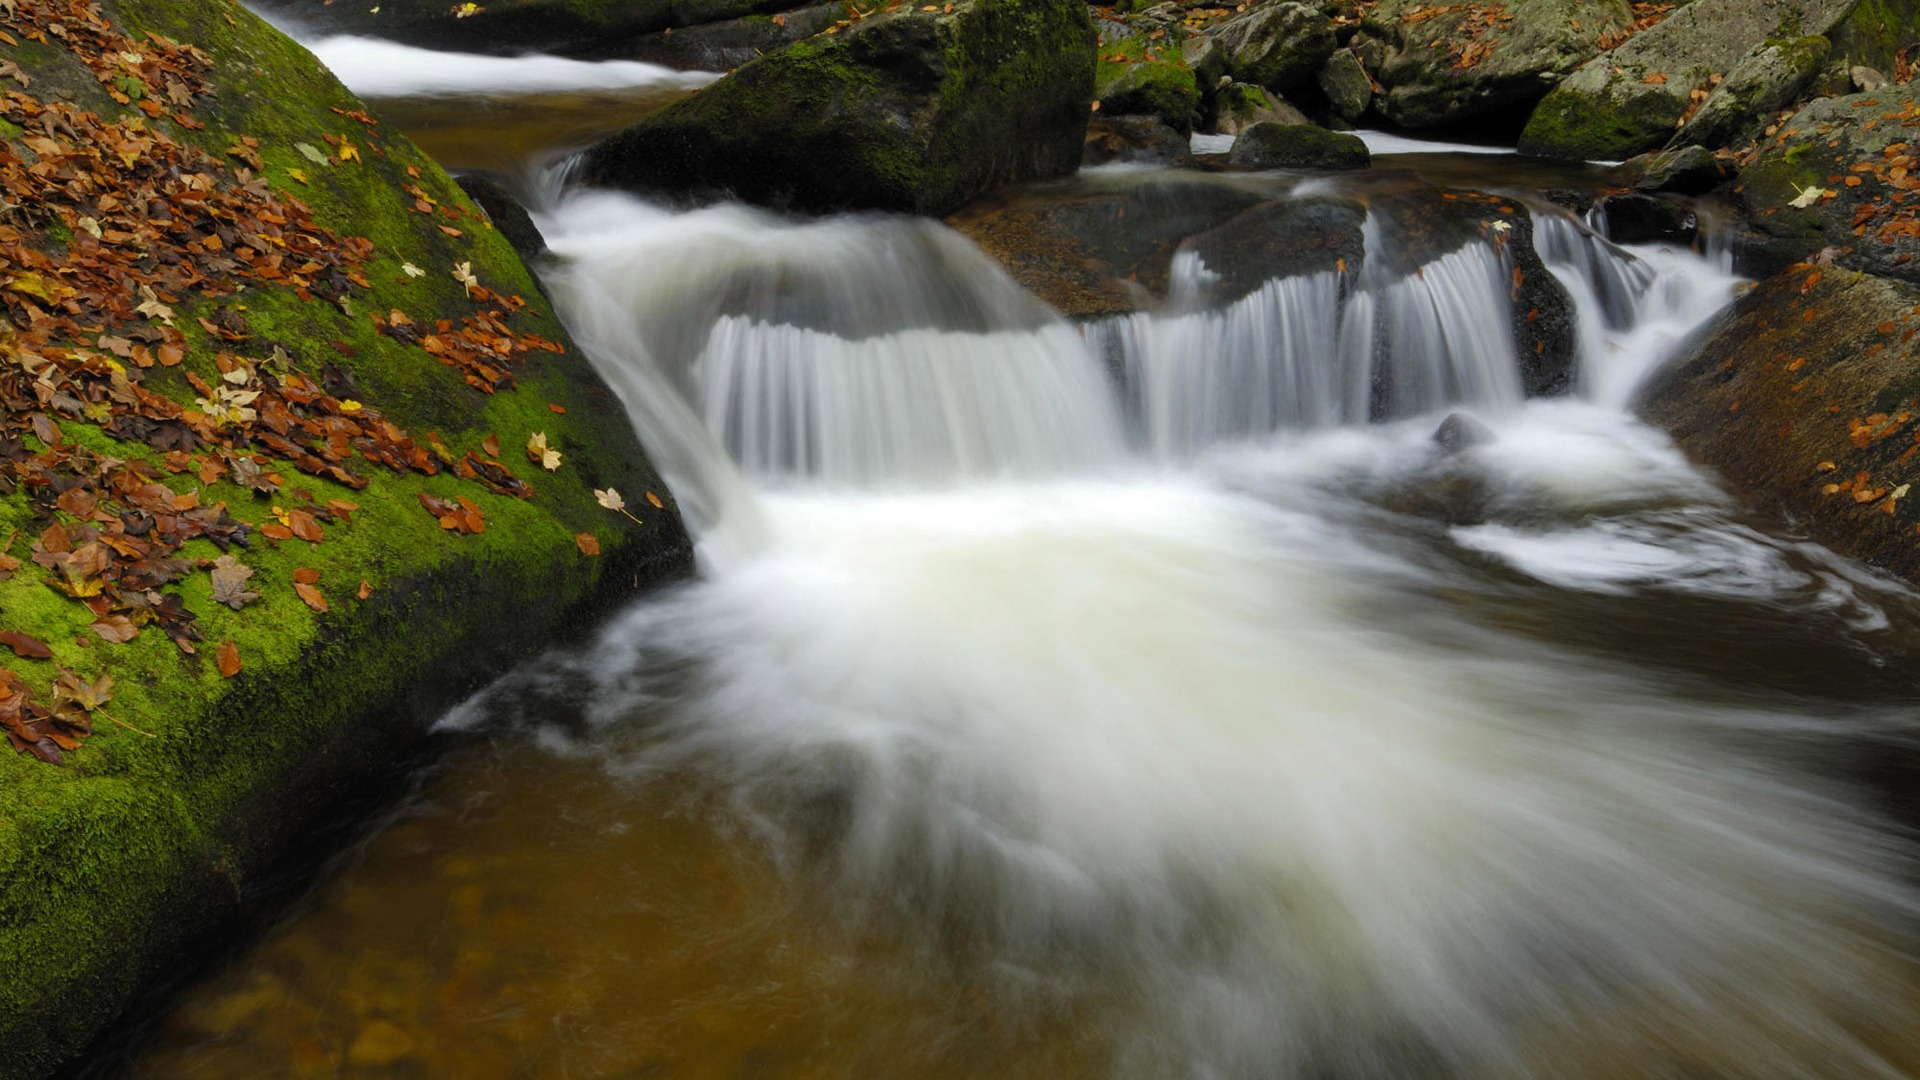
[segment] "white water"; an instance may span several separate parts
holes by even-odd
[[[935,226],[877,218],[797,224],[730,207],[673,216],[621,197],[576,196],[541,222],[568,267],[552,280],[568,316],[682,493],[704,512],[702,582],[631,612],[575,665],[591,683],[600,754],[637,776],[683,770],[711,776],[838,916],[923,928],[1010,995],[1121,995],[1138,1018],[1110,1032],[1124,1074],[1185,1076],[1610,1075],[1898,1075],[1855,1035],[1898,1017],[1896,960],[1913,907],[1893,842],[1848,792],[1790,760],[1848,728],[1780,708],[1695,699],[1628,663],[1555,643],[1441,597],[1491,593],[1484,565],[1569,593],[1772,603],[1874,629],[1891,588],[1811,547],[1775,541],[1731,520],[1726,500],[1661,437],[1620,411],[1636,383],[1729,294],[1726,271],[1675,252],[1628,253],[1543,224],[1543,248],[1582,306],[1584,400],[1520,403],[1498,259],[1475,247],[1343,301],[1330,275],[1280,282],[1222,311],[1168,311],[1079,333],[1036,312],[998,271]],[[1363,427],[1375,343],[1358,326],[1385,327],[1401,415],[1467,402],[1496,432],[1496,442],[1442,458],[1427,439],[1439,414]],[[1440,529],[1387,508],[1470,491],[1475,519]],[[1140,456],[1120,449],[1130,404]]]
[[[348,87],[362,97],[389,98],[454,95],[496,97],[584,90],[653,90],[686,92],[705,86],[720,77],[718,73],[676,71],[659,65],[633,61],[588,62],[537,54],[514,57],[491,57],[422,49],[378,39],[353,36],[303,37],[303,43]]]

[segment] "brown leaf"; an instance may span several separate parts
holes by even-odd
[[[230,679],[237,675],[243,668],[236,644],[233,640],[227,640],[217,647],[215,655],[218,669],[222,677]]]
[[[293,579],[296,583],[307,584],[313,584],[319,580],[320,572],[315,569],[303,567],[295,570],[293,574]]]
[[[138,633],[138,628],[126,615],[114,614],[102,617],[89,626],[99,637],[111,643],[125,643],[132,640]]]
[[[601,546],[598,540],[593,534],[586,532],[576,533],[576,544],[582,553],[589,556],[596,556],[601,554]]]
[[[664,504],[660,497],[652,491],[649,491],[644,494],[649,503],[657,509],[664,509]]]
[[[373,590],[371,585],[367,580],[363,579],[360,583],[357,595],[359,599],[364,600],[370,596]]]
[[[261,597],[259,593],[246,589],[246,582],[254,573],[253,569],[240,563],[235,556],[228,554],[216,559],[210,575],[212,582],[212,599],[237,611]]]
[[[316,544],[324,541],[324,531],[310,512],[300,509],[294,509],[288,513],[288,526],[294,536]]]
[[[320,591],[310,584],[296,582],[294,586],[296,592],[302,601],[315,611],[324,613],[329,610],[326,599]]]
[[[497,434],[489,434],[482,442],[481,446],[488,456],[497,459],[501,454],[501,444]]]
[[[11,630],[0,633],[0,642],[13,650],[20,657],[34,659],[50,659],[53,655],[48,645],[41,640],[19,631]]]
[[[272,539],[281,541],[293,539],[295,534],[290,528],[272,522],[264,524],[259,527],[260,532]]]

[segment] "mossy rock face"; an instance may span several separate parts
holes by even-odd
[[[238,611],[213,602],[209,574],[193,569],[165,589],[195,616],[203,640],[191,656],[150,625],[125,644],[110,644],[87,630],[96,614],[50,589],[26,549],[59,516],[20,489],[0,497],[11,553],[25,564],[0,585],[0,625],[46,641],[52,660],[8,659],[6,666],[43,694],[59,666],[117,680],[109,712],[142,734],[105,724],[58,768],[6,749],[0,755],[0,1079],[42,1078],[76,1053],[194,938],[229,919],[243,894],[343,792],[408,754],[441,708],[640,587],[690,572],[690,547],[669,495],[636,443],[625,412],[554,319],[523,264],[471,200],[405,138],[380,126],[308,53],[236,4],[114,0],[103,13],[138,43],[149,31],[205,51],[215,94],[155,115],[118,100],[65,49],[27,39],[0,52],[33,78],[30,93],[43,102],[60,99],[222,157],[221,184],[258,184],[283,202],[297,199],[337,237],[366,237],[372,248],[336,304],[261,280],[224,296],[194,291],[170,301],[186,347],[181,366],[148,369],[143,388],[194,407],[186,374],[219,385],[216,352],[276,360],[458,457],[497,436],[506,470],[533,488],[531,499],[493,493],[443,467],[432,475],[349,460],[367,485],[358,491],[266,453],[284,484],[266,497],[226,476],[169,471],[158,449],[109,437],[86,416],[60,418],[60,439],[122,461],[143,463],[183,498],[192,494],[248,526],[249,546],[235,549],[261,597]],[[483,393],[421,346],[379,332],[370,316],[404,311],[418,327],[473,318],[478,304],[455,274],[462,267],[488,289],[528,300],[509,328],[559,341],[563,353],[533,352],[496,393]],[[359,508],[326,524],[321,542],[269,539],[275,514],[334,500]],[[479,534],[451,532],[423,508],[420,496],[471,499],[486,521]],[[537,433],[564,456],[552,473],[528,461],[519,449]],[[27,223],[50,252],[79,239],[62,221]],[[622,490],[644,525],[601,508],[594,488]],[[324,614],[303,602],[293,588],[303,568],[329,604]],[[206,560],[222,553],[204,538],[179,548],[179,558]],[[214,658],[231,641],[242,668],[224,679]],[[199,320],[240,337],[216,340]]]
[[[1461,6],[1434,13],[1433,5],[1416,0],[1388,0],[1368,14],[1356,38],[1355,48],[1371,51],[1380,58],[1373,72],[1384,91],[1375,107],[1396,125],[1412,128],[1444,125],[1535,103],[1560,80],[1599,53],[1599,37],[1630,27],[1634,16],[1626,0],[1521,0],[1498,9],[1503,18],[1488,19],[1484,9]]]
[[[1737,251],[1747,272],[1766,272],[1826,250],[1825,257],[1841,267],[1866,270],[1910,281],[1920,281],[1920,221],[1906,202],[1912,193],[1910,172],[1919,165],[1911,148],[1920,141],[1920,91],[1911,86],[1888,86],[1874,92],[1818,100],[1782,122],[1729,188],[1744,221],[1745,236]]]
[[[1675,9],[1665,20],[1582,65],[1542,99],[1528,120],[1518,145],[1522,153],[1572,160],[1622,160],[1666,145],[1689,113],[1695,90],[1708,94],[1734,67],[1771,41],[1826,34],[1848,18],[1858,0],[1698,0]]]
[[[1068,174],[1078,167],[1092,99],[1096,44],[1084,6],[1037,0],[969,0],[948,11],[901,10],[864,19],[840,34],[813,37],[751,64],[594,147],[584,157],[583,176],[589,183],[664,192],[726,193],[757,203],[808,210],[867,208],[942,214],[998,183]]]
[[[1763,43],[1735,64],[1673,138],[1673,144],[1716,148],[1742,145],[1759,136],[1776,111],[1794,102],[1820,73],[1832,49],[1827,37],[1809,35]]]
[[[1158,49],[1142,34],[1133,34],[1111,44],[1103,40],[1096,72],[1096,95],[1102,115],[1152,116],[1183,134],[1192,131],[1202,98],[1195,72],[1184,62],[1177,48]]]
[[[260,7],[277,18],[285,18],[318,32],[372,36],[428,48],[514,55],[534,50],[590,58],[628,55],[633,41],[662,31],[790,10],[802,6],[803,0],[486,0],[463,14],[462,5],[448,0],[384,0],[380,3],[315,0],[266,0]]]
[[[1357,121],[1366,114],[1373,101],[1372,81],[1355,52],[1343,49],[1334,53],[1316,74],[1316,84],[1327,101],[1333,114],[1349,122]]]
[[[1290,125],[1309,124],[1308,118],[1284,99],[1252,84],[1234,83],[1220,89],[1214,100],[1213,109],[1214,115],[1209,126],[1214,133],[1238,136],[1256,124],[1268,122]]]
[[[1920,408],[1920,337],[1914,334],[1920,289],[1906,282],[1803,264],[1770,278],[1736,301],[1687,357],[1658,375],[1644,391],[1640,411],[1648,421],[1666,429],[1689,456],[1716,471],[1743,499],[1789,520],[1811,540],[1920,584],[1920,499],[1909,497],[1907,486],[1914,478],[1910,459]]]
[[[1342,170],[1366,168],[1371,162],[1370,154],[1364,142],[1356,136],[1334,132],[1308,124],[1287,124],[1268,121],[1253,124],[1238,136],[1229,158],[1230,164],[1253,168],[1293,168]]]
[[[1336,43],[1332,20],[1317,8],[1288,0],[1270,1],[1209,28],[1208,33],[1226,52],[1225,72],[1236,81],[1255,84],[1283,94],[1310,81],[1333,53]]]

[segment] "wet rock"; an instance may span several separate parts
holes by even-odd
[[[1214,115],[1210,129],[1217,134],[1240,135],[1255,124],[1269,122],[1287,125],[1309,125],[1307,117],[1284,99],[1256,85],[1245,83],[1231,83],[1219,90],[1215,98]]]
[[[1713,469],[1744,499],[1790,520],[1816,542],[1920,583],[1920,549],[1913,537],[1920,520],[1920,498],[1907,497],[1907,465],[1920,412],[1920,345],[1911,339],[1920,289],[1906,282],[1803,265],[1764,281],[1734,303],[1686,357],[1658,375],[1644,391],[1640,410],[1647,420],[1669,431],[1689,456]]]
[[[1052,190],[1012,190],[984,198],[951,216],[947,222],[1003,265],[1018,282],[1061,313],[1077,318],[1137,311],[1167,294],[1171,258],[1182,239],[1212,228],[1262,201],[1263,196],[1203,175],[1162,175],[1123,178],[1104,188],[1079,185]]]
[[[1096,89],[1102,112],[1111,115],[1147,115],[1182,133],[1191,132],[1202,100],[1193,72],[1180,64],[1150,62],[1112,63],[1101,62],[1101,77]]]
[[[1604,233],[1610,240],[1621,244],[1659,242],[1691,245],[1698,233],[1697,215],[1692,208],[1681,203],[1647,194],[1632,193],[1607,196],[1599,200],[1597,205],[1604,221]]]
[[[1356,55],[1348,50],[1340,50],[1331,56],[1316,75],[1316,84],[1326,99],[1332,114],[1350,123],[1360,119],[1368,111],[1373,99],[1372,81]]]
[[[616,50],[603,45],[598,51],[607,56],[655,63],[683,70],[723,71],[738,67],[806,38],[819,34],[846,15],[845,3],[834,2],[794,8],[773,18],[758,14],[642,35]]]
[[[1213,277],[1207,300],[1216,307],[1244,297],[1269,281],[1318,272],[1337,271],[1357,277],[1364,268],[1366,257],[1363,228],[1367,219],[1366,205],[1354,199],[1324,197],[1267,202],[1240,213],[1219,226],[1191,237],[1178,250],[1195,254]]]
[[[1699,0],[1676,8],[1665,20],[1582,65],[1549,93],[1531,114],[1518,145],[1523,153],[1566,159],[1624,159],[1666,145],[1687,115],[1695,90],[1712,91],[1714,74],[1725,76],[1747,58],[1770,70],[1792,68],[1794,61],[1785,55],[1763,62],[1757,59],[1771,41],[1835,32],[1854,11],[1857,0]],[[1727,106],[1742,116],[1755,111],[1731,97]]]
[[[347,1063],[360,1068],[382,1068],[391,1066],[414,1054],[418,1048],[417,1039],[391,1022],[376,1019],[361,1025],[347,1051]]]
[[[1563,78],[1598,53],[1597,39],[1604,33],[1631,25],[1633,14],[1627,0],[1522,0],[1492,9],[1469,5],[1437,6],[1422,0],[1385,0],[1364,19],[1352,48],[1374,61],[1366,66],[1383,89],[1373,105],[1394,124],[1411,128],[1431,127],[1531,106]]]
[[[1265,3],[1211,28],[1209,34],[1226,52],[1225,72],[1238,82],[1252,83],[1283,94],[1311,80],[1334,52],[1335,42],[1332,21],[1319,10],[1290,0]]]
[[[1230,164],[1255,168],[1295,168],[1341,170],[1367,168],[1371,159],[1365,143],[1356,136],[1333,132],[1311,125],[1262,122],[1251,125],[1238,136],[1229,157]]]
[[[1182,165],[1191,160],[1190,140],[1155,117],[1149,116],[1097,117],[1089,123],[1082,165],[1092,166],[1113,163],[1130,163]]]
[[[1771,270],[1831,248],[1825,257],[1837,265],[1920,282],[1920,219],[1903,201],[1920,183],[1907,173],[1920,167],[1911,146],[1920,144],[1920,91],[1912,86],[1887,86],[1878,91],[1816,101],[1783,122],[1729,189],[1749,229],[1736,251],[1744,271]]]
[[[711,195],[725,192],[756,203],[815,211],[868,208],[944,214],[994,184],[1069,174],[1080,164],[1092,97],[1095,45],[1084,7],[1037,0],[963,0],[950,11],[904,9],[867,18],[841,34],[811,38],[741,68],[696,94],[663,109],[586,152],[581,173],[586,182],[645,190]]]
[[[486,213],[493,226],[511,243],[522,259],[531,263],[547,253],[548,249],[544,239],[525,208],[513,194],[491,176],[475,173],[456,176],[456,182]]]
[[[1478,446],[1493,444],[1498,439],[1492,430],[1480,421],[1464,413],[1455,412],[1448,415],[1431,436],[1431,440],[1440,447],[1443,454],[1453,455]]]
[[[1795,101],[1819,73],[1832,47],[1825,37],[1806,35],[1789,39],[1762,43],[1733,65],[1721,82],[1673,137],[1672,144],[1714,148],[1741,145],[1757,137],[1776,111]]]
[[[1711,152],[1700,146],[1689,146],[1676,149],[1653,152],[1624,162],[1611,176],[1616,183],[1624,183],[1639,191],[1687,195],[1702,195],[1720,186],[1731,175],[1726,165]]]

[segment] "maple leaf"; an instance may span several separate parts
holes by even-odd
[[[259,599],[261,594],[245,589],[246,582],[255,572],[253,568],[243,565],[234,555],[226,554],[216,559],[211,573],[213,602],[226,605],[236,611],[241,609],[247,604]]]
[[[411,278],[417,278],[425,275],[425,271],[410,262],[403,262],[401,269],[404,274]]]
[[[171,307],[160,302],[152,287],[143,284],[140,288],[142,302],[134,309],[137,313],[160,322],[171,327],[174,313]]]
[[[546,432],[537,432],[530,437],[526,448],[529,459],[549,471],[556,471],[560,466],[562,458],[561,452],[548,448]]]
[[[456,264],[453,269],[452,274],[455,280],[461,282],[469,294],[479,286],[479,282],[472,272],[470,261]]]
[[[96,680],[90,681],[73,670],[62,667],[53,687],[55,699],[69,701],[88,712],[96,711],[112,700],[114,679],[109,673],[103,672]]]
[[[1816,186],[1802,188],[1798,184],[1793,184],[1797,194],[1787,205],[1794,208],[1807,208],[1815,202],[1830,193],[1827,189]]]
[[[360,162],[362,159],[356,146],[343,138],[338,151],[337,157],[340,162],[351,161]]]
[[[594,494],[599,505],[607,509],[618,511],[622,511],[626,509],[624,501],[616,489],[610,488],[603,490],[595,489]]]

